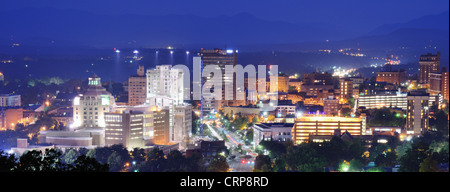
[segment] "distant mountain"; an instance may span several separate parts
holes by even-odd
[[[449,11],[445,11],[445,12],[438,14],[432,15],[428,15],[415,19],[412,20],[405,23],[387,24],[385,24],[375,29],[368,34],[371,35],[378,35],[387,34],[403,28],[421,28],[432,29],[449,30]]]
[[[350,38],[349,33],[334,26],[329,26],[321,24],[297,24],[279,21],[267,21],[246,13],[239,14],[232,16],[223,16],[211,18],[188,15],[181,15],[147,16],[130,14],[119,16],[109,16],[74,10],[62,10],[51,8],[28,8],[14,11],[0,12],[0,18],[3,18],[2,25],[7,27],[0,30],[0,38],[6,38],[12,35],[18,40],[23,40],[33,37],[41,39],[51,39],[50,41],[59,42],[64,41],[69,44],[75,44],[101,47],[124,46],[165,47],[169,45],[207,44],[224,45],[263,43],[282,43],[312,41],[323,41],[327,39],[339,39]],[[44,43],[31,41],[22,43],[39,44]]]

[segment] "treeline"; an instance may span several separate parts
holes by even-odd
[[[439,166],[443,165],[448,167],[449,159],[449,147],[448,138],[443,137],[438,133],[430,132],[409,141],[401,141],[394,139],[389,140],[388,143],[376,143],[376,138],[371,144],[370,148],[366,150],[364,141],[357,138],[349,141],[343,140],[339,137],[333,137],[329,142],[317,143],[305,143],[295,146],[288,142],[282,143],[271,141],[262,141],[256,150],[259,154],[255,160],[254,172],[283,172],[287,171],[302,172],[318,172],[331,171],[354,172],[384,172],[396,166],[398,166],[400,172],[434,172],[440,170]]]
[[[134,148],[131,152],[121,145],[113,145],[109,147],[100,147],[93,149],[80,148],[79,150],[69,149],[64,153],[58,149],[51,149],[47,150],[43,153],[40,151],[29,151],[18,157],[1,152],[0,159],[0,172],[47,172],[51,171],[56,172],[206,172],[223,172],[228,171],[228,165],[225,157],[218,155],[218,156],[206,159],[199,153],[195,152],[191,155],[187,157],[177,150],[173,150],[166,154],[160,149],[154,148],[147,152],[141,148]]]

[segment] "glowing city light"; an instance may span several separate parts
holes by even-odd
[[[138,54],[140,52],[138,50],[134,50],[133,52],[134,54]]]

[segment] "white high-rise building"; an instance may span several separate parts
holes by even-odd
[[[163,109],[168,109],[169,113],[169,138],[170,142],[175,142],[182,143],[182,145],[188,141],[191,135],[192,123],[192,106],[184,103],[184,77],[183,70],[174,68],[170,65],[158,65],[155,69],[147,70],[147,94],[146,105],[153,106]]]
[[[146,74],[147,80],[147,98],[158,96],[165,96],[173,99],[173,105],[179,105],[183,103],[184,89],[184,77],[183,70],[174,68],[170,65],[159,65],[154,69],[149,69]]]
[[[104,128],[105,126],[104,113],[112,111],[113,106],[114,108],[115,102],[114,97],[103,87],[101,86],[101,82],[100,77],[95,75],[89,78],[89,86],[85,92],[74,98],[73,109],[73,122],[74,122],[71,126],[72,129],[87,128]]]

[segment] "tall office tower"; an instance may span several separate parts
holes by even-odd
[[[442,68],[441,79],[441,94],[442,94],[444,99],[448,101],[449,101],[449,73],[445,67]]]
[[[235,91],[236,83],[236,77],[235,73],[231,78],[231,74],[225,75],[225,67],[230,65],[234,67],[237,65],[237,61],[238,51],[236,50],[220,50],[222,49],[206,50],[202,49],[199,54],[201,57],[203,64],[202,70],[207,67],[213,65],[217,65],[217,69],[222,71],[222,75],[221,79],[222,87],[221,100],[203,101],[203,112],[207,113],[213,110],[217,112],[218,110],[223,109],[224,106],[237,106],[241,103],[246,101],[239,101],[235,100],[236,96],[236,89]],[[225,92],[233,93],[233,100],[225,100]],[[202,78],[202,88],[207,79],[209,79],[213,76],[211,73],[210,77]],[[201,93],[205,95],[209,93]],[[215,83],[210,80],[211,83]]]
[[[74,97],[73,110],[73,120],[74,124],[72,124],[71,128],[105,128],[104,113],[106,112],[110,112],[115,104],[114,98],[103,86],[102,88],[100,77],[95,75],[89,78],[88,86],[87,90],[78,96]]]
[[[140,105],[144,104],[147,96],[147,82],[147,78],[145,75],[144,70],[144,66],[139,66],[139,67],[137,71],[137,75],[130,76],[128,80],[128,104],[131,106]]]
[[[170,65],[158,65],[155,69],[151,69],[147,70],[146,76],[147,80],[147,94],[146,98],[150,98],[156,96],[165,96],[173,99],[173,105],[179,105],[183,104],[184,98],[183,100],[184,92],[184,77],[183,70],[179,69],[175,69]]]
[[[420,56],[419,65],[420,69],[419,78],[419,83],[429,83],[430,79],[430,73],[439,73],[440,63],[440,52],[437,52],[437,55],[433,55],[432,53],[428,53],[427,55],[422,55]]]
[[[429,117],[428,119],[429,113],[429,98],[430,98],[428,93],[416,91],[411,91],[413,92],[408,93],[407,100],[407,118],[406,127],[407,135],[420,135],[429,129]]]

